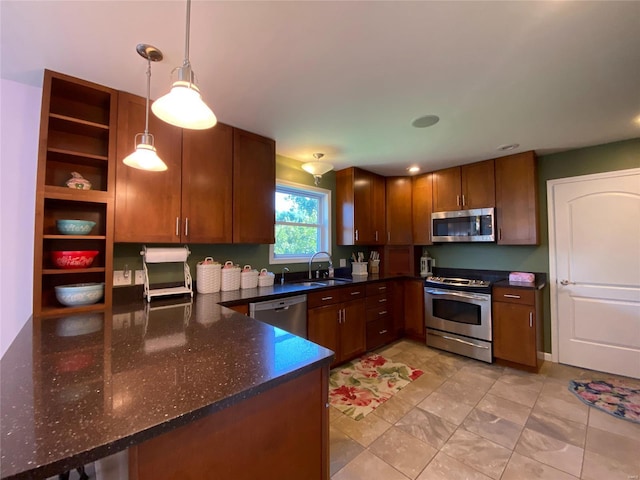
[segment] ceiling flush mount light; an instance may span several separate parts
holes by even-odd
[[[412,122],[412,126],[416,128],[424,128],[432,126],[439,122],[440,118],[435,115],[427,115],[417,118]]]
[[[136,48],[137,52],[144,58],[147,59],[148,64],[146,73],[147,77],[146,110],[144,133],[136,134],[135,138],[136,148],[134,152],[124,158],[123,163],[128,166],[142,170],[153,171],[163,171],[167,170],[167,166],[159,157],[154,146],[154,136],[148,132],[149,116],[150,90],[151,66],[151,61],[161,61],[163,57],[162,53],[153,46],[145,44],[139,44]]]
[[[322,176],[333,169],[333,165],[319,160],[325,155],[322,153],[314,153],[313,156],[316,160],[314,161],[302,164],[302,169],[314,176],[314,182],[317,187]]]
[[[182,66],[176,68],[178,72],[178,80],[172,84],[171,91],[154,102],[152,106],[153,113],[162,120],[177,127],[199,130],[211,128],[218,122],[213,112],[202,99],[200,92],[194,81],[194,74],[189,59],[189,44],[191,0],[187,0],[186,25],[185,48],[185,56]]]
[[[520,145],[516,143],[512,143],[514,144],[507,144],[501,145],[498,147],[497,148],[498,151],[509,151],[517,149]]]
[[[418,166],[410,166],[412,167],[408,167],[407,170],[409,174],[415,174],[419,172],[420,171],[420,167]]]

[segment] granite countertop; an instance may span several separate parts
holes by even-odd
[[[213,295],[201,295],[194,299],[153,300],[107,311],[29,320],[0,362],[1,478],[45,478],[109,455],[227,407],[321,366],[328,366],[334,354],[329,350],[219,305]],[[272,295],[287,293],[274,288]]]

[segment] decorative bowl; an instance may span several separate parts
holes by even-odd
[[[91,266],[95,257],[100,251],[51,251],[51,257],[53,262],[56,267],[64,269],[72,269],[87,268]]]
[[[104,283],[83,283],[79,284],[75,284],[58,286],[54,287],[57,300],[62,304],[66,306],[77,306],[88,305],[96,303],[103,297],[104,291]]]
[[[90,232],[96,224],[96,222],[85,220],[60,219],[56,221],[58,231],[62,234],[69,235],[86,235],[90,233]]]

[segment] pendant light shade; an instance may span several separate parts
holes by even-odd
[[[148,65],[146,74],[147,76],[147,90],[145,114],[145,128],[144,133],[138,133],[135,137],[135,142],[136,146],[135,151],[123,159],[123,163],[128,166],[134,168],[149,171],[163,171],[167,170],[167,166],[157,154],[154,144],[154,136],[148,132],[149,116],[150,90],[151,66],[151,61],[158,61],[162,60],[163,56],[161,52],[153,46],[145,44],[139,44],[136,48],[137,52],[144,58],[147,59]]]
[[[325,155],[322,153],[314,153],[313,155],[316,160],[311,162],[305,163],[302,165],[302,169],[314,176],[314,182],[317,187],[322,176],[333,169],[333,165],[319,160]]]
[[[182,128],[199,130],[211,128],[217,123],[217,119],[213,112],[202,99],[200,92],[194,81],[194,77],[189,58],[189,45],[191,0],[187,0],[185,47],[185,56],[182,66],[177,68],[178,74],[178,80],[173,83],[170,92],[156,100],[152,106],[153,113],[162,120],[172,125]]]
[[[136,134],[136,142],[138,141],[138,137],[141,137],[140,143],[137,143],[135,151],[126,157],[122,162],[127,166],[143,170],[152,171],[165,171],[168,167],[157,154],[156,150],[153,144],[153,135],[149,134]]]

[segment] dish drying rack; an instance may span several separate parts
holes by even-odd
[[[145,245],[140,253],[143,258],[144,284],[144,296],[149,303],[153,297],[172,295],[182,295],[189,294],[193,299],[192,279],[187,259],[190,254],[189,248],[185,245],[184,247],[166,248],[147,248]],[[162,288],[150,288],[149,271],[147,264],[156,264],[159,263],[169,263],[182,264],[184,279],[183,286],[179,286]]]

